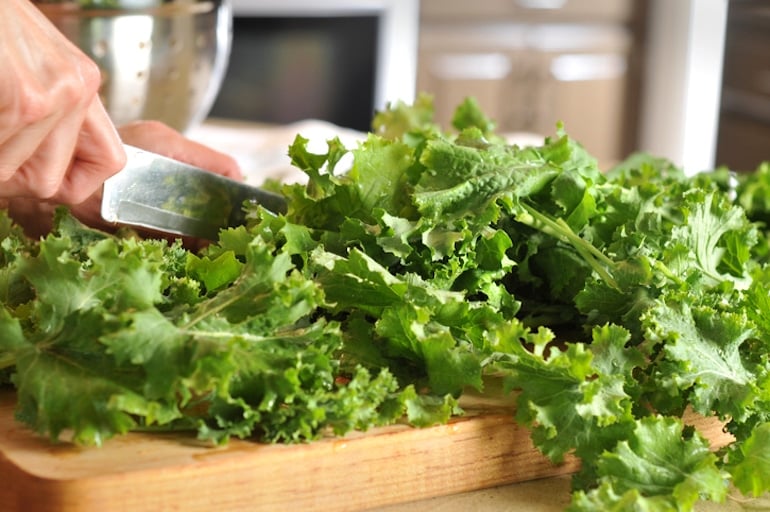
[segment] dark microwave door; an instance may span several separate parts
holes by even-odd
[[[352,15],[351,16],[273,17],[236,16],[233,21],[233,38],[230,62],[221,88],[209,116],[269,123],[288,123],[304,119],[319,119],[357,130],[368,131],[373,113],[375,92],[378,20],[374,15]]]

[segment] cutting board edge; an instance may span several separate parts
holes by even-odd
[[[130,445],[131,440],[138,440],[145,451],[154,443],[159,449],[172,451],[168,465],[150,466],[137,471],[113,469],[109,473],[84,475],[70,478],[24,465],[24,451],[16,454],[16,461],[7,456],[7,447],[0,444],[0,472],[15,490],[2,498],[17,505],[8,512],[86,512],[167,508],[184,503],[186,511],[201,512],[216,509],[231,512],[269,510],[280,508],[341,512],[358,510],[474,490],[573,472],[578,468],[575,459],[557,467],[533,449],[527,430],[516,424],[509,410],[458,418],[446,425],[417,429],[400,425],[340,438],[326,439],[304,445],[260,445],[247,441],[235,441],[230,449],[216,450],[163,441],[144,434],[132,434],[84,453],[109,455],[109,450]],[[40,454],[37,449],[35,464],[62,463],[57,457],[77,463],[79,455],[54,451]],[[34,446],[44,447],[48,441],[34,437],[34,433],[17,430],[16,434]],[[189,455],[189,463],[179,462],[179,452]],[[136,495],[136,488],[145,488],[145,496]],[[260,489],[259,482],[269,482]]]
[[[183,503],[187,512],[218,510],[230,512],[273,510],[284,508],[342,512],[359,510],[573,473],[579,469],[579,461],[569,456],[562,465],[554,465],[533,447],[529,431],[515,422],[512,409],[505,407],[454,419],[447,424],[421,429],[398,425],[300,445],[262,445],[248,441],[235,440],[225,449],[204,448],[174,437],[132,433],[109,441],[104,447],[85,450],[82,454],[45,449],[50,443],[15,423],[11,431],[25,441],[15,459],[8,457],[7,437],[0,436],[0,477],[10,485],[0,492],[0,503],[16,503],[8,512],[94,512],[173,508]],[[19,464],[19,457],[37,457],[37,464],[68,461],[79,464],[89,456],[131,457],[133,441],[141,447],[139,458],[148,458],[153,449],[164,450],[151,465],[138,469],[115,467],[108,473],[86,473],[70,478]],[[690,414],[685,421],[700,428],[716,448],[730,442],[713,419]],[[145,488],[145,495],[137,495],[136,488]]]

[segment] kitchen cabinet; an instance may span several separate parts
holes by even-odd
[[[416,90],[433,94],[437,121],[448,127],[454,108],[467,96],[475,96],[484,111],[496,121],[500,132],[529,132],[544,135],[554,134],[557,122],[563,122],[568,133],[583,144],[604,165],[609,165],[626,156],[635,142],[637,118],[637,82],[642,44],[642,2],[626,0],[477,0],[473,2],[449,0],[422,0]]]
[[[728,13],[723,72],[721,107],[716,161],[718,165],[725,165],[737,171],[753,171],[762,161],[770,161],[770,7],[765,0],[759,1],[740,0],[731,2]]]

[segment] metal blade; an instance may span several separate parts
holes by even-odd
[[[129,159],[125,168],[104,182],[101,210],[102,217],[109,222],[134,226],[180,235],[215,240],[222,228],[244,224],[244,206],[245,202],[256,203],[275,213],[285,213],[287,204],[281,196],[154,153],[124,144]]]

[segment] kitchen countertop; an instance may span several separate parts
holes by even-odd
[[[324,121],[310,119],[284,125],[277,125],[222,119],[209,119],[188,131],[186,136],[232,156],[237,160],[247,182],[258,186],[268,178],[284,182],[306,182],[305,174],[292,166],[287,150],[298,134],[309,140],[308,149],[322,154],[327,151],[326,140],[338,136],[347,149],[352,149],[367,136],[364,133],[340,127]]]
[[[506,511],[527,512],[562,512],[568,505],[570,501],[569,495],[570,481],[570,476],[559,476],[459,494],[423,500],[373,509],[368,512],[430,512],[434,511],[451,512],[502,512]]]
[[[563,512],[570,503],[570,476],[558,476],[476,491],[372,509],[366,512],[538,512]],[[731,512],[764,511],[770,510],[770,497],[751,499],[733,494],[724,503],[700,502],[694,508],[695,512]]]

